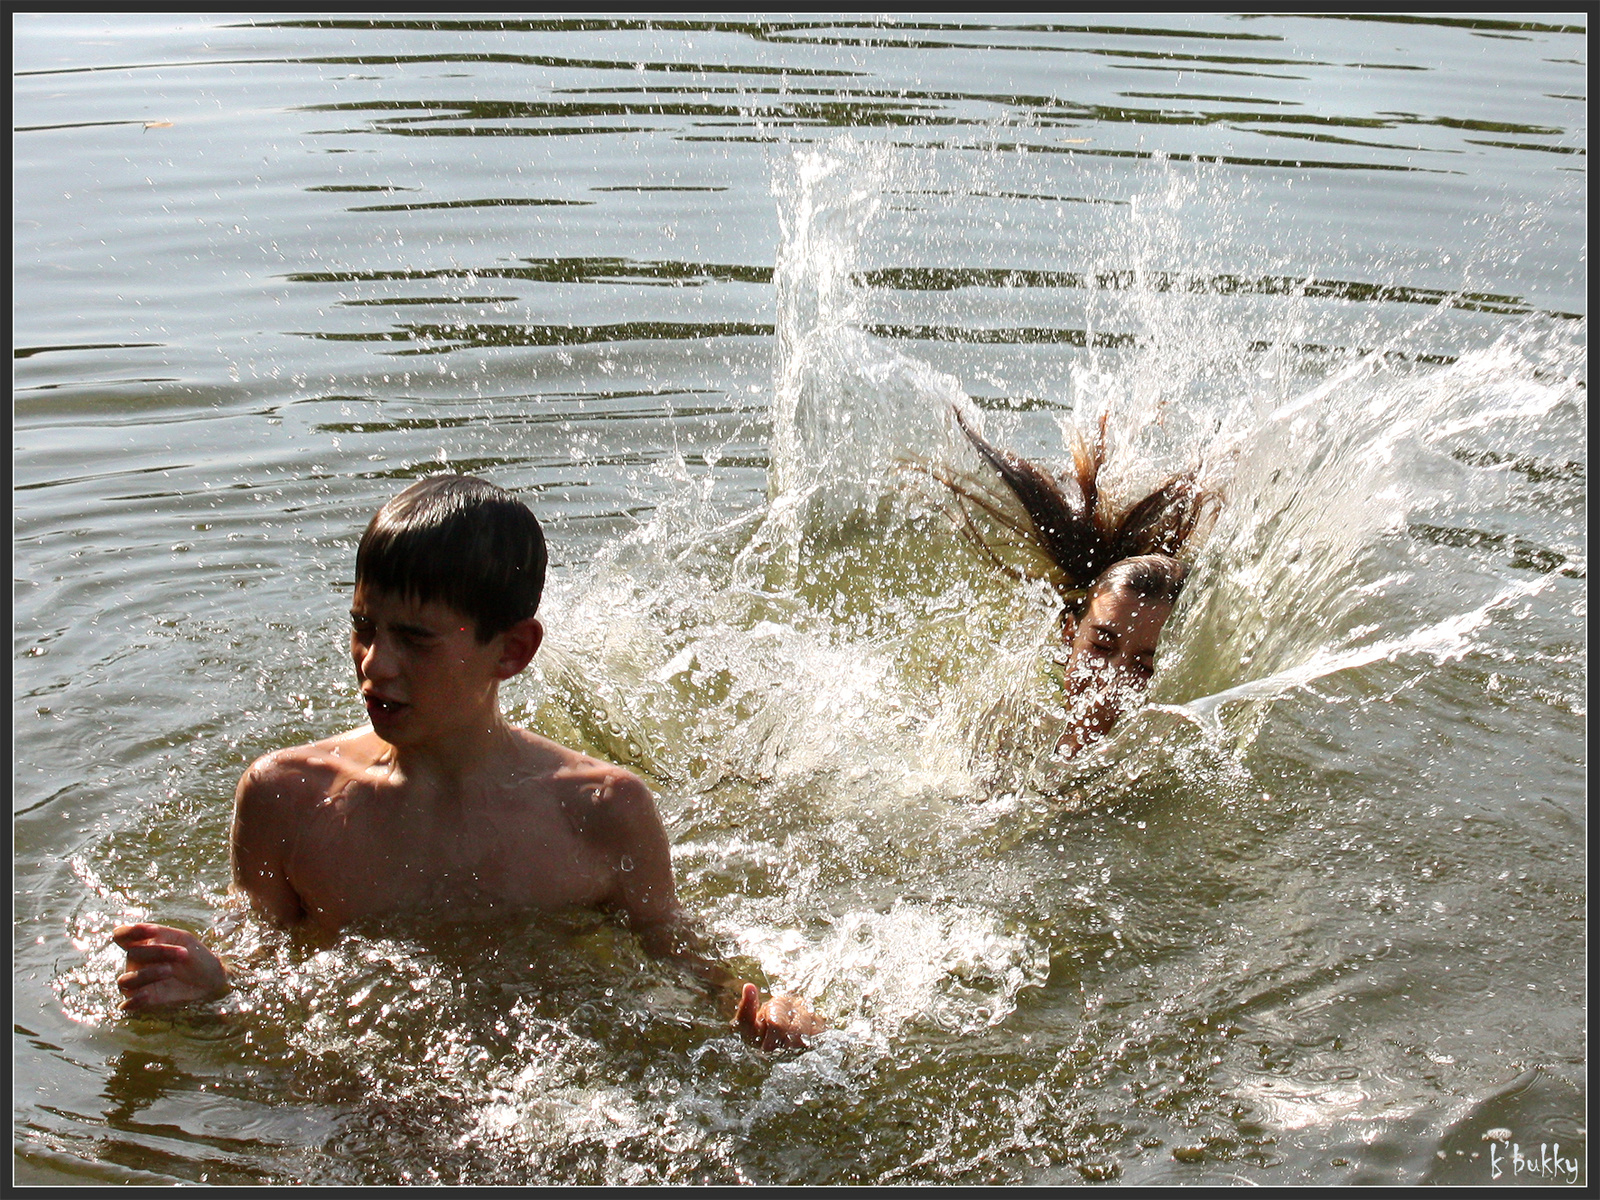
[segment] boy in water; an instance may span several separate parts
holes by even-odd
[[[330,931],[365,918],[399,918],[423,909],[475,916],[504,911],[582,906],[620,909],[649,952],[682,962],[719,992],[736,1027],[765,1048],[800,1045],[824,1026],[800,999],[783,996],[761,1004],[758,990],[705,956],[675,897],[668,840],[650,791],[630,773],[507,723],[499,712],[498,687],[528,667],[544,636],[536,611],[544,581],[547,553],[533,513],[508,492],[477,478],[439,474],[409,486],[374,516],[359,545],[351,613],[353,662],[371,725],[305,746],[274,752],[253,763],[238,784],[231,837],[232,883],[258,914],[280,926]],[[135,923],[112,933],[128,959],[118,983],[128,1012],[214,1000],[232,990],[226,966],[193,933],[160,925]]]

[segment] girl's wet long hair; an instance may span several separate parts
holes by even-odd
[[[1074,430],[1071,470],[1057,478],[1027,460],[996,447],[976,432],[956,409],[957,425],[979,454],[1000,476],[1006,488],[1002,493],[971,476],[937,464],[930,471],[955,499],[953,516],[962,532],[1000,568],[1024,578],[1044,578],[1061,593],[1071,616],[1081,615],[1095,581],[1114,565],[1131,558],[1172,560],[1175,592],[1187,571],[1175,560],[1216,509],[1219,497],[1199,486],[1197,469],[1170,477],[1131,506],[1112,505],[1098,485],[1106,459],[1105,416],[1098,422],[1092,442]]]

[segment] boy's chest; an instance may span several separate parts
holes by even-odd
[[[308,913],[318,925],[333,926],[393,913],[427,910],[462,917],[491,914],[496,911],[592,906],[607,900],[615,885],[605,861],[556,814],[533,812],[496,812],[453,823],[399,819],[373,805],[329,803],[320,806],[299,836],[285,869],[288,879]]]

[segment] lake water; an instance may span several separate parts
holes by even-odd
[[[354,20],[14,17],[14,1152],[19,1181],[1481,1183],[1586,1179],[1586,18],[1196,17],[921,21]],[[516,719],[643,773],[660,796],[685,900],[734,953],[813,998],[834,1028],[807,1052],[764,1057],[721,1029],[706,1001],[601,917],[538,917],[489,928],[411,922],[307,946],[228,915],[226,835],[234,781],[255,755],[361,722],[344,632],[355,541],[370,513],[408,480],[444,467],[483,474],[529,499],[553,543],[547,649],[505,698]],[[947,411],[967,395],[994,441],[1059,465],[1069,418],[1111,410],[1118,488],[1197,461],[1227,499],[1164,647],[1149,706],[1070,766],[1038,752],[1055,701],[1049,600],[978,561],[905,463],[952,458]],[[252,975],[217,1011],[166,1020],[118,1017],[109,929],[144,916],[214,931]]]

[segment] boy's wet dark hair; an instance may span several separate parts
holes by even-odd
[[[547,554],[540,524],[526,505],[506,490],[476,477],[440,473],[415,482],[383,506],[368,525],[357,550],[356,583],[424,602],[441,601],[474,620],[478,641],[484,642],[536,613],[545,581]]]

